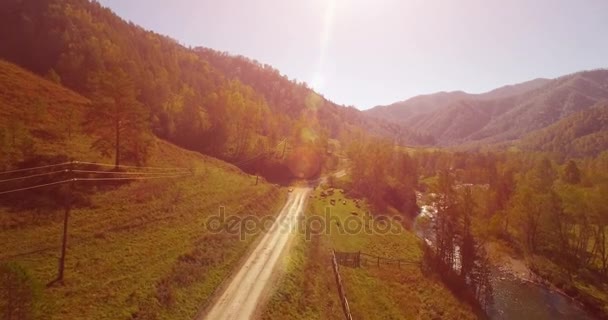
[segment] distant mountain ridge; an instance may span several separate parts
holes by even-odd
[[[384,106],[377,106],[365,111],[367,113],[375,117],[393,121],[405,121],[404,117],[434,112],[443,108],[457,101],[463,100],[474,99],[486,100],[503,98],[527,92],[538,88],[546,84],[551,81],[550,79],[540,78],[517,84],[503,86],[481,94],[473,94],[462,91],[440,92],[432,94],[419,95],[403,101]]]
[[[580,72],[553,79],[537,79],[522,83],[503,87],[481,94],[468,94],[461,91],[420,96],[387,106],[381,106],[365,111],[371,116],[397,122],[415,131],[429,134],[435,138],[439,145],[449,146],[460,145],[474,146],[509,143],[520,139],[533,132],[540,130],[574,114],[590,109],[599,102],[608,98],[608,70],[600,69]]]

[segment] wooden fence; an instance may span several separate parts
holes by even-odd
[[[360,252],[340,252],[334,251],[335,258],[338,264],[350,267],[359,268],[357,267],[372,266],[380,267],[383,266],[393,266],[399,268],[403,266],[410,265],[417,265],[421,264],[417,261],[408,260],[404,259],[396,259],[372,255]]]
[[[345,316],[346,320],[353,320],[348,303],[340,274],[335,250],[334,249],[332,256],[332,264],[336,281],[341,302]]]

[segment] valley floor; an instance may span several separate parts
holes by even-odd
[[[359,251],[378,256],[406,259],[419,262],[422,255],[417,238],[411,231],[401,228],[398,234],[381,235],[362,232],[347,234],[343,229],[345,221],[356,213],[358,217],[365,217],[367,210],[365,203],[358,209],[353,199],[348,199],[340,192],[325,198],[321,197],[322,188],[317,188],[311,200],[311,204],[306,212],[307,218],[315,217],[324,220],[327,211],[331,220],[327,225],[325,231],[309,237],[303,232],[296,237],[294,247],[289,256],[284,259],[282,270],[284,276],[277,287],[262,315],[263,319],[339,319],[344,317],[331,264],[331,250],[357,252]],[[418,263],[400,267],[381,265],[380,267],[369,265],[358,268],[340,266],[340,271],[352,314],[354,319],[476,319],[470,307],[453,296],[438,279],[423,274]],[[336,206],[330,204],[331,200],[335,200]]]

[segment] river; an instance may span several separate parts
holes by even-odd
[[[585,311],[574,301],[546,287],[522,280],[511,274],[502,270],[495,265],[492,276],[493,294],[493,302],[488,311],[489,319],[498,320],[545,320],[590,320],[594,318]],[[422,211],[420,216],[432,216],[435,211],[432,206],[422,206]],[[422,237],[422,232],[418,227],[418,223],[415,223],[414,227],[418,235]]]
[[[582,320],[595,319],[570,299],[562,295],[543,286],[523,281],[512,275],[498,271],[493,274],[492,282],[493,288],[493,303],[489,309],[489,313],[490,319],[496,319],[541,320],[545,319],[550,320],[559,320],[563,319],[574,320],[578,319]]]

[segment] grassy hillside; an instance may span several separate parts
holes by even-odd
[[[179,148],[164,141],[153,138],[150,144],[148,166],[188,168],[189,174],[176,178],[165,177],[122,184],[85,181],[76,182],[74,187],[79,198],[70,215],[68,250],[64,286],[43,287],[56,278],[63,223],[62,197],[48,197],[47,201],[59,203],[23,207],[8,200],[7,195],[0,195],[0,263],[16,263],[27,271],[40,293],[34,306],[39,319],[191,319],[212,294],[215,289],[237,264],[255,237],[240,241],[238,235],[214,234],[207,229],[206,220],[225,206],[226,214],[274,214],[286,197],[283,190],[262,180],[256,185],[255,178],[224,162]],[[1,164],[3,169],[13,169],[15,164],[71,157],[81,161],[110,162],[107,158],[90,148],[92,137],[80,126],[82,114],[94,106],[88,100],[69,90],[5,62],[0,62],[0,120],[3,137]],[[62,186],[49,186],[28,194],[27,203],[37,204],[48,190],[62,190]],[[5,183],[0,183],[0,190],[9,190]]]
[[[64,151],[66,156],[92,160],[91,157],[99,157],[96,153],[91,151],[92,138],[83,133],[81,124],[84,111],[91,106],[89,100],[57,84],[39,77],[6,61],[0,60],[0,169],[7,167],[9,164],[29,158],[35,155],[42,156],[55,155],[60,150]]]
[[[417,237],[410,231],[393,224],[401,233],[390,235],[369,234],[364,232],[349,234],[344,233],[345,220],[353,217],[352,212],[357,212],[359,217],[363,217],[368,209],[365,203],[358,209],[352,199],[347,199],[347,204],[343,205],[339,200],[346,198],[340,191],[325,199],[320,198],[321,187],[315,191],[307,216],[321,218],[325,217],[325,209],[329,207],[331,220],[326,231],[307,240],[304,234],[298,235],[291,254],[285,263],[284,276],[263,314],[263,318],[268,319],[280,318],[285,319],[338,319],[343,317],[337,289],[331,265],[331,250],[355,252],[359,251],[378,256],[404,259],[419,262],[422,255]],[[419,264],[397,266],[384,266],[378,267],[370,265],[359,268],[340,267],[347,296],[353,317],[358,319],[474,319],[475,317],[468,305],[457,300],[443,285],[439,280],[422,273]],[[332,198],[338,202],[336,206],[329,205]]]

